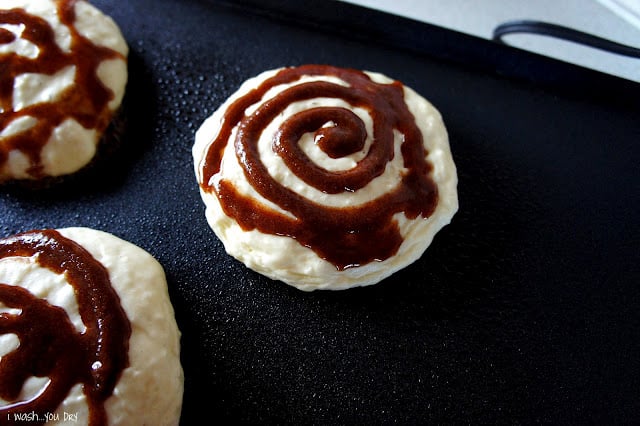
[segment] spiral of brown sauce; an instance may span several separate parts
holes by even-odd
[[[20,234],[0,241],[0,257],[35,257],[38,265],[58,274],[64,274],[67,282],[73,286],[82,320],[86,328],[85,332],[78,332],[63,309],[36,297],[24,288],[8,283],[0,283],[0,302],[6,307],[21,310],[18,314],[0,313],[0,334],[16,334],[20,341],[18,348],[0,358],[0,398],[10,402],[8,406],[0,407],[0,424],[20,413],[36,413],[41,421],[35,423],[44,423],[45,415],[54,413],[74,385],[82,384],[89,408],[89,425],[104,425],[108,422],[103,402],[111,395],[122,372],[128,365],[128,348],[131,329],[129,321],[111,284],[108,273],[104,266],[82,247],[53,229]],[[42,392],[25,401],[17,400],[25,382],[29,377],[47,377],[50,381]]]
[[[394,255],[403,241],[398,225],[393,216],[402,211],[410,220],[420,216],[427,218],[433,213],[438,201],[438,189],[431,176],[432,165],[428,162],[422,134],[405,102],[403,85],[397,81],[391,84],[375,83],[365,72],[322,65],[308,65],[282,70],[231,104],[225,112],[219,133],[210,145],[203,164],[201,188],[205,191],[215,193],[226,215],[230,216],[245,230],[256,229],[263,233],[292,237],[340,270],[386,259]],[[345,171],[328,171],[314,164],[299,146],[300,137],[305,133],[314,132],[320,148],[331,158],[338,158],[362,150],[367,136],[363,121],[350,110],[338,107],[317,107],[292,115],[280,126],[272,141],[272,148],[295,175],[318,190],[331,194],[357,191],[382,174],[394,155],[394,129],[403,135],[401,150],[405,169],[396,188],[365,204],[347,207],[328,207],[305,198],[277,182],[260,160],[257,143],[266,126],[290,104],[319,97],[342,99],[352,106],[365,109],[373,120],[373,143],[363,159],[353,168]],[[234,142],[235,153],[248,181],[258,193],[295,217],[283,215],[238,192],[231,181],[221,179],[214,186],[211,179],[220,169],[224,149],[229,142]],[[288,88],[260,105],[251,115],[244,115],[247,108],[261,101],[267,91],[278,85],[297,82],[302,76],[336,76],[349,86],[323,81],[301,82]],[[229,140],[236,125],[238,130],[235,141]]]
[[[0,24],[25,26],[21,37],[37,46],[40,52],[36,58],[29,58],[12,53],[0,54],[0,129],[4,129],[9,123],[20,117],[30,116],[37,119],[37,124],[26,131],[0,139],[0,167],[5,164],[11,151],[17,150],[25,154],[30,161],[31,166],[28,172],[34,179],[44,177],[41,161],[41,151],[55,128],[68,119],[73,119],[87,129],[96,129],[99,135],[106,130],[111,120],[112,114],[108,106],[114,95],[112,91],[102,83],[97,74],[98,67],[104,60],[118,58],[126,60],[124,56],[109,48],[98,46],[80,34],[75,27],[75,5],[78,0],[57,0],[59,21],[69,28],[71,36],[71,52],[64,52],[56,42],[54,30],[46,20],[28,13],[22,9],[0,10]],[[75,84],[65,90],[55,102],[38,103],[14,112],[13,105],[14,80],[18,75],[29,73],[52,75],[70,65],[76,65]],[[3,28],[0,32],[0,44],[7,44],[15,41],[15,34]]]

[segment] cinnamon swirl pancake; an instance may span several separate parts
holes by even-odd
[[[30,423],[35,424],[142,425],[177,425],[180,417],[183,388],[183,373],[180,361],[180,335],[169,298],[163,268],[150,254],[135,245],[103,232],[85,228],[68,228],[27,232],[0,240],[0,424]]]
[[[25,186],[40,187],[76,172],[92,162],[99,151],[98,144],[104,147],[118,142],[121,120],[117,120],[127,81],[127,62],[128,46],[115,22],[85,0],[1,0],[0,5],[0,130],[0,182],[21,182]]]
[[[321,65],[307,65],[267,71],[245,82],[197,131],[193,148],[195,170],[210,226],[223,243],[227,252],[255,271],[303,290],[338,289],[374,284],[421,257],[437,232],[450,221],[458,208],[456,168],[451,155],[447,133],[440,114],[428,101],[408,87],[381,74]]]

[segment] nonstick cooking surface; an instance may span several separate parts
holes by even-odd
[[[629,423],[640,419],[640,314],[640,231],[640,155],[639,85],[440,29],[330,1],[308,2],[306,9],[291,2],[269,0],[264,7],[191,0],[94,0],[94,4],[116,19],[130,45],[130,80],[124,109],[127,125],[120,149],[81,177],[48,190],[25,193],[13,187],[0,192],[0,231],[3,236],[30,229],[86,226],[113,233],[150,251],[164,266],[182,337],[182,359],[186,377],[182,423],[186,425],[221,422],[314,424],[461,423]],[[304,293],[258,275],[225,254],[222,244],[208,227],[193,170],[191,151],[195,130],[245,80],[267,69],[309,63],[322,63],[381,72],[400,80],[430,100],[443,114],[458,170],[460,210],[419,261],[375,286],[344,291]]]

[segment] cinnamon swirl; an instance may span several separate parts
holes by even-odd
[[[0,424],[30,423],[39,424],[129,425],[134,424],[178,425],[182,405],[183,375],[179,357],[179,332],[169,298],[163,269],[153,257],[141,248],[107,233],[85,228],[68,228],[27,232],[0,240]]]
[[[74,173],[89,164],[97,154],[99,142],[107,144],[116,142],[118,125],[112,125],[123,99],[127,78],[127,61],[128,47],[119,29],[113,20],[84,0],[3,0],[0,4],[0,116],[0,183],[14,181],[33,184]]]

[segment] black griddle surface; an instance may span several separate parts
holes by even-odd
[[[331,424],[499,423],[628,424],[640,420],[640,231],[640,154],[639,85],[435,27],[335,2],[225,2],[186,0],[94,0],[95,4],[117,21],[130,45],[130,81],[124,107],[128,124],[120,150],[80,178],[51,189],[27,194],[14,190],[0,192],[0,233],[4,236],[29,229],[86,226],[113,233],[150,251],[164,266],[182,337],[182,359],[186,377],[182,424],[250,423]],[[243,81],[269,68],[317,62],[382,72],[405,83],[433,102],[445,119],[459,176],[460,210],[419,261],[375,286],[339,292],[302,292],[260,276],[229,257],[207,225],[193,170],[191,151],[195,130]]]

